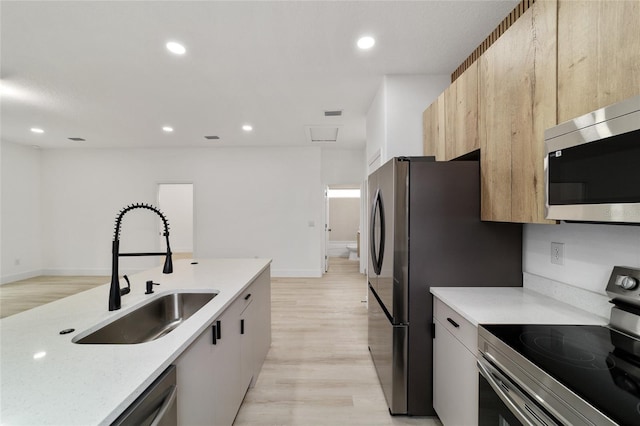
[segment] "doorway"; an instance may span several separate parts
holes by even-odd
[[[173,259],[193,258],[194,250],[194,188],[192,183],[162,183],[158,185],[158,207],[165,214],[170,226],[170,242],[173,255]],[[165,245],[164,238],[160,231],[161,246]]]
[[[326,187],[325,238],[325,272],[329,271],[333,258],[335,264],[344,264],[346,260],[359,266],[360,260],[361,204],[361,192],[360,185],[331,185]],[[341,262],[336,262],[339,258]]]

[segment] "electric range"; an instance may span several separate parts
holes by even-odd
[[[613,305],[609,326],[583,325],[534,325],[526,324],[504,325],[480,325],[479,330],[479,349],[482,354],[478,362],[480,375],[479,425],[640,425],[640,270],[615,266],[606,289]]]

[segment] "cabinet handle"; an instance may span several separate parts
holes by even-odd
[[[244,333],[244,319],[241,319],[241,335],[245,334]]]
[[[221,321],[217,320],[219,321],[216,321],[216,335],[217,339],[221,339]]]
[[[216,325],[212,325],[212,344],[215,345],[217,344],[217,334]]]
[[[452,319],[451,318],[447,318],[447,321],[452,324],[455,328],[459,328],[460,327],[459,324]]]
[[[244,300],[248,300],[251,296],[252,294],[251,293],[247,294],[244,298]]]

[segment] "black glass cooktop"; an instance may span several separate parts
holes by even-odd
[[[616,422],[625,425],[640,425],[640,341],[606,327],[585,325],[483,325],[483,327],[530,361]]]

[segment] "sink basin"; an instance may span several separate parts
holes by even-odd
[[[200,293],[178,292],[168,294],[148,302],[123,316],[94,331],[87,335],[83,333],[75,337],[72,341],[78,344],[134,344],[152,341],[168,334],[215,297],[218,293]]]

